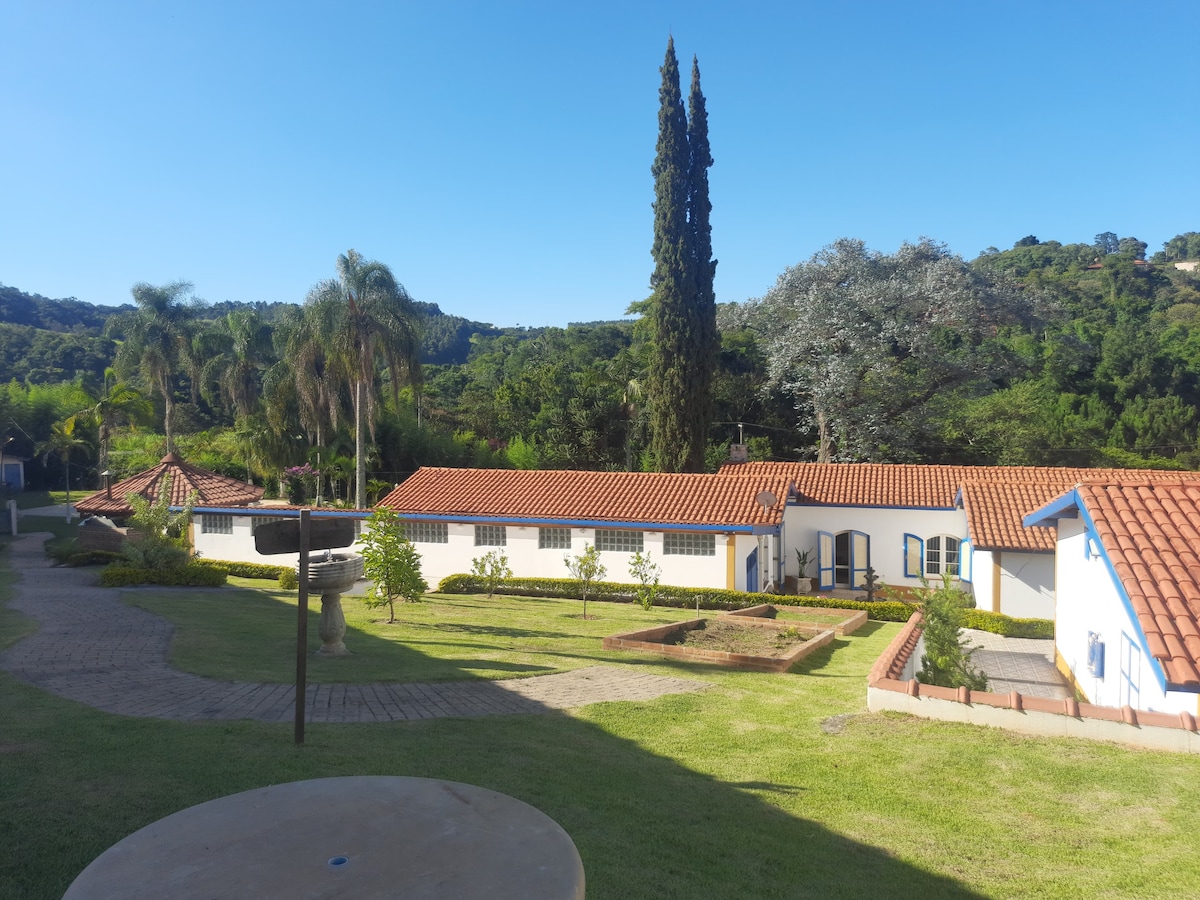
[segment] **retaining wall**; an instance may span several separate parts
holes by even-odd
[[[902,680],[903,673],[920,640],[923,614],[916,611],[872,667],[868,680],[868,708],[872,711],[891,710],[934,719],[998,727],[1025,734],[1075,737],[1116,742],[1140,748],[1200,754],[1200,738],[1195,717],[1186,711],[1175,714],[1092,705],[1071,699],[1063,700],[1026,696],[1016,691],[1006,694],[947,688],[922,684],[915,679]]]

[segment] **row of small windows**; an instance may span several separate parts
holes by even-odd
[[[713,534],[666,532],[663,541],[663,555],[715,556],[715,538]],[[644,549],[644,531],[613,529],[597,529],[595,533],[595,546],[599,551],[635,553]],[[407,539],[415,543],[448,543],[448,523],[412,521],[404,523]],[[562,527],[539,527],[538,549],[568,550],[572,548],[571,529]],[[506,525],[476,525],[474,531],[474,546],[502,547],[507,545]],[[202,534],[233,534],[233,516],[228,514],[205,514],[202,518]],[[275,517],[251,517],[252,534],[260,525],[281,521]]]

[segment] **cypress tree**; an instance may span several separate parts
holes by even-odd
[[[690,127],[680,91],[679,68],[671,37],[661,71],[659,130],[653,173],[655,182],[652,294],[649,305],[653,334],[649,371],[651,386],[651,448],[660,471],[702,471],[707,434],[712,415],[711,382],[715,361],[716,333],[712,286],[711,235],[706,170],[711,163],[707,135],[707,118],[699,85],[698,67],[694,65],[691,101],[694,122]]]
[[[694,55],[688,105],[688,131],[690,156],[688,213],[693,245],[693,274],[695,289],[693,306],[698,348],[697,357],[691,364],[694,382],[689,407],[693,442],[688,470],[702,471],[708,432],[712,422],[714,409],[712,386],[720,349],[720,340],[717,328],[714,283],[716,261],[712,257],[708,168],[713,164],[708,137],[708,123],[705,99],[701,91],[698,60]]]

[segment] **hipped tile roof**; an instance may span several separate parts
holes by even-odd
[[[1200,683],[1200,492],[1200,483],[1176,480],[1175,484],[1163,481],[1134,484],[1081,484],[1075,489],[1128,596],[1152,656],[1161,663],[1169,685],[1194,687]]]
[[[487,469],[421,468],[377,504],[408,515],[483,517],[512,522],[532,519],[689,525],[746,526],[779,524],[787,496],[788,479],[785,473],[747,477],[717,477],[713,475],[582,471],[522,471]],[[766,510],[755,499],[764,491],[770,491],[778,501]]]
[[[1200,473],[1159,470],[1139,470],[1036,467],[933,465],[859,463],[750,462],[724,464],[719,473],[742,477],[783,472],[795,485],[798,503],[810,505],[953,509],[960,489],[970,537],[977,549],[1053,552],[1055,537],[1052,529],[1022,527],[1022,518],[1081,481],[1200,481]]]
[[[197,506],[238,507],[257,502],[262,498],[263,488],[186,463],[176,453],[167,453],[158,465],[111,486],[111,490],[98,491],[75,504],[76,510],[83,515],[130,516],[132,509],[126,498],[129,494],[137,494],[153,502],[158,499],[163,480],[167,475],[171,476],[171,505],[182,506],[194,492]]]

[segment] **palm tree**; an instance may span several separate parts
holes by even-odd
[[[53,455],[58,455],[64,464],[66,473],[66,521],[71,522],[70,491],[70,457],[75,450],[90,446],[89,442],[75,434],[76,420],[73,416],[52,425],[50,437],[38,445],[35,452],[42,455],[44,464]]]
[[[99,444],[99,472],[108,471],[109,451],[112,437],[120,423],[138,424],[149,420],[153,414],[153,407],[150,401],[136,388],[123,381],[118,380],[115,371],[111,367],[105,369],[103,382],[97,395],[88,394],[92,404],[68,419],[74,431],[75,421],[81,417],[95,425]]]
[[[185,301],[185,297],[191,290],[191,284],[184,282],[177,282],[160,288],[141,282],[133,286],[132,293],[138,309],[110,320],[109,331],[123,333],[124,339],[117,350],[116,367],[118,372],[138,371],[164,400],[164,430],[168,453],[174,449],[171,426],[173,405],[173,378],[181,354],[188,345],[195,304]]]
[[[352,387],[355,424],[355,506],[364,509],[367,501],[366,454],[366,433],[369,427],[373,440],[375,432],[375,403],[379,363],[383,362],[388,372],[394,400],[399,408],[399,392],[402,382],[418,384],[420,380],[419,347],[415,313],[411,298],[386,265],[365,259],[353,249],[337,258],[338,279],[321,282],[311,289],[306,301],[305,315],[313,334],[320,336],[332,373]]]
[[[203,369],[203,384],[216,386],[222,404],[235,421],[246,417],[255,412],[262,389],[264,371],[273,363],[272,331],[255,310],[241,309],[231,312],[218,322],[215,331],[219,337],[220,351],[209,355]]]

